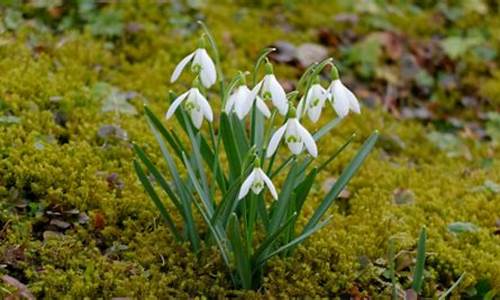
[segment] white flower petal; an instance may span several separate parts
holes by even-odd
[[[191,88],[190,90],[182,94],[176,98],[167,111],[166,116],[167,119],[170,119],[175,112],[179,105],[185,100],[189,93],[191,93]]]
[[[175,68],[173,74],[172,72],[171,81],[172,83],[176,81],[182,72],[185,67],[193,57],[195,53],[196,52],[193,52],[185,57],[179,62]]]
[[[297,122],[297,127],[298,131],[307,150],[313,157],[317,157],[318,153],[317,147],[315,142],[312,136],[301,124]]]
[[[344,87],[344,91],[347,97],[349,105],[350,110],[354,112],[359,114],[360,112],[360,106],[358,101],[356,97],[347,87],[343,86]]]
[[[231,112],[235,109],[235,102],[237,95],[236,97],[236,93],[232,93],[234,94],[231,94],[227,101],[225,106],[224,111],[229,114]]]
[[[203,113],[201,109],[192,109],[190,113],[191,118],[194,125],[197,129],[200,129],[203,121]]]
[[[200,74],[201,81],[204,86],[208,88],[213,85],[216,81],[217,74],[216,73],[216,69],[214,63],[210,57],[205,49],[201,48],[197,50],[198,52],[197,56],[199,56],[201,69]]]
[[[253,93],[245,86],[243,85],[238,88],[237,93],[235,108],[236,112],[238,116],[241,120],[249,113],[252,107],[255,97],[254,98],[250,98],[251,93]]]
[[[331,89],[331,93],[333,102],[333,106],[337,114],[342,118],[346,116],[348,114],[349,110],[349,101],[346,94],[344,87],[340,81],[341,80],[336,80],[332,82]]]
[[[201,111],[205,117],[209,122],[212,122],[213,120],[213,113],[211,108],[210,105],[205,97],[200,93],[198,89],[196,89],[196,102],[200,107]]]
[[[266,75],[264,80],[265,80],[269,83],[268,87],[269,91],[271,94],[272,99],[271,99],[273,104],[278,110],[280,114],[285,115],[287,115],[286,114],[288,110],[288,104],[285,91],[284,90],[276,78],[273,74],[269,74],[267,75]]]
[[[287,127],[285,135],[286,142],[288,147],[293,154],[297,155],[301,153],[303,148],[303,142],[301,138],[300,132],[298,130],[298,121],[296,118],[292,118],[287,121]],[[293,137],[293,140],[290,139]]]
[[[276,131],[273,135],[270,141],[266,152],[266,156],[269,157],[273,155],[277,148],[284,134],[286,129],[287,129],[287,125],[285,124]]]
[[[258,168],[257,171],[259,174],[261,179],[264,181],[268,188],[273,198],[277,200],[278,198],[277,192],[272,182],[269,178],[263,171],[261,168]]]
[[[253,183],[255,175],[255,168],[246,179],[243,183],[240,189],[238,196],[238,200],[240,200],[245,197],[248,193]]]
[[[304,101],[306,101],[304,97],[302,97],[297,106],[297,110],[296,111],[298,118],[301,118],[304,112],[307,112],[308,106],[307,108],[307,103]]]
[[[303,148],[303,143],[301,142],[289,142],[291,143],[287,143],[287,145],[289,149],[293,154],[298,155],[302,152]]]
[[[262,99],[258,95],[256,98],[256,106],[259,111],[267,118],[269,118],[271,115],[271,113],[269,109]]]

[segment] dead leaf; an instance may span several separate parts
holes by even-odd
[[[269,58],[274,61],[282,63],[291,63],[295,61],[296,60],[297,52],[296,47],[292,44],[288,42],[284,41],[275,41],[277,42],[273,43],[272,47],[276,48],[276,51],[274,51],[269,54]]]
[[[1,278],[5,283],[14,287],[18,290],[17,294],[27,299],[32,300],[36,299],[32,293],[28,290],[27,286],[16,279],[15,278],[8,275],[3,275]],[[16,298],[11,298],[14,299]]]
[[[103,214],[99,212],[96,212],[93,217],[93,226],[96,230],[100,230],[104,229],[105,225],[106,225],[105,218]]]
[[[300,65],[305,68],[309,66],[314,63],[319,62],[327,58],[328,54],[327,48],[323,46],[318,44],[309,43],[305,43],[300,45],[297,49],[297,54],[296,52],[297,59]]]
[[[414,200],[415,196],[414,194],[411,190],[403,188],[397,188],[393,193],[393,202],[398,205],[402,205],[413,204],[415,199]]]

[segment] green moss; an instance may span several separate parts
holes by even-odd
[[[479,188],[486,180],[500,182],[498,149],[492,145],[461,138],[470,156],[451,158],[430,142],[426,135],[429,129],[415,122],[399,121],[381,111],[364,108],[361,116],[351,116],[333,132],[327,143],[321,143],[322,153],[331,153],[355,131],[358,135],[355,141],[318,180],[304,210],[306,217],[311,214],[323,194],[322,183],[339,173],[373,129],[379,129],[385,137],[348,187],[351,196],[331,209],[332,223],[298,248],[292,258],[272,260],[261,290],[254,292],[234,291],[217,251],[205,248],[199,259],[189,252],[189,245],[177,245],[132,172],[131,162],[134,156],[130,146],[132,140],[144,145],[155,161],[161,161],[158,149],[141,115],[118,115],[102,112],[103,99],[95,93],[95,85],[104,82],[123,90],[139,93],[129,101],[139,112],[145,101],[160,116],[168,106],[166,95],[170,89],[177,91],[184,89],[183,83],[168,85],[171,71],[178,60],[191,50],[193,35],[182,36],[164,15],[170,13],[168,7],[152,5],[143,10],[122,3],[119,8],[125,20],[134,20],[143,24],[140,33],[110,42],[85,33],[70,32],[55,36],[28,28],[3,34],[0,49],[0,95],[2,102],[0,113],[20,117],[20,124],[0,125],[0,274],[8,274],[19,279],[39,298],[93,298],[130,297],[139,298],[239,296],[249,298],[285,297],[338,297],[357,290],[366,295],[385,299],[391,292],[382,273],[387,266],[387,246],[389,238],[395,238],[398,252],[414,252],[420,227],[426,225],[429,237],[424,294],[431,297],[452,283],[464,270],[468,274],[456,292],[461,292],[485,278],[493,287],[500,287],[500,237],[495,233],[500,211],[499,195]],[[307,28],[329,23],[332,15],[341,10],[320,1],[315,10],[307,10],[300,1],[291,7],[301,18],[284,15],[297,30],[292,33],[275,24],[273,16],[280,10],[271,5],[265,10],[250,6],[246,8],[225,3],[207,6],[202,10],[217,39],[224,47],[222,54],[225,74],[234,74],[238,68],[251,69],[250,57],[254,57],[260,49],[279,39],[298,42],[315,40],[315,34]],[[99,128],[113,123],[128,132],[128,140],[102,138],[98,136]],[[470,222],[479,227],[477,232],[456,235],[448,231],[448,224],[459,221]],[[393,202],[393,192],[399,188],[410,189],[414,196],[413,203],[399,206]],[[279,78],[296,75],[297,70],[280,64],[275,70]],[[25,44],[34,34],[45,46],[37,51]],[[494,84],[490,81],[481,89],[485,97],[495,98]],[[410,32],[417,35],[440,30],[416,25]],[[70,223],[69,229],[62,229],[49,223],[55,219]],[[75,209],[88,216],[88,220],[63,213]],[[411,285],[404,275],[410,271],[406,267],[399,278],[405,288]],[[0,295],[4,296],[12,287],[0,282]],[[417,17],[417,24],[426,23],[430,15],[424,14]],[[481,161],[494,158],[490,168],[481,167]],[[323,123],[334,115],[327,107]],[[63,114],[65,122],[56,121],[57,114]],[[393,22],[403,24],[408,21],[396,18]],[[319,128],[320,124],[307,124],[308,128]]]

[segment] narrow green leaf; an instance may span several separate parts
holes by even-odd
[[[228,162],[230,170],[230,177],[233,179],[238,177],[241,173],[241,156],[238,148],[236,144],[236,140],[228,117],[226,113],[221,113],[221,125],[220,132],[224,146],[226,154],[228,158]]]
[[[396,285],[395,264],[395,244],[394,239],[391,238],[389,241],[389,251],[388,255],[389,265],[389,276],[391,280],[391,296],[392,300],[398,300],[397,289]]]
[[[444,294],[439,297],[439,300],[446,300],[446,298],[454,289],[458,287],[458,286],[464,278],[466,273],[464,272]]]
[[[291,199],[292,193],[294,189],[295,184],[295,180],[297,175],[298,164],[294,164],[291,169],[284,183],[275,206],[273,210],[269,226],[269,232],[272,233],[276,231],[280,226],[284,216],[286,212],[286,208],[288,207],[288,203]]]
[[[266,58],[269,54],[270,53],[276,50],[275,48],[264,48],[259,54],[254,67],[253,78],[253,85],[256,85],[257,82],[256,77],[258,73],[258,70]]]
[[[257,263],[259,265],[263,264],[268,260],[274,256],[302,242],[314,233],[320,229],[327,225],[331,218],[327,218],[327,219],[315,225],[315,226],[308,230],[304,232],[296,238],[288,243],[279,248],[273,252],[267,255],[260,259]]]
[[[163,137],[170,145],[174,150],[174,151],[179,158],[183,157],[182,156],[181,154],[184,149],[182,148],[182,144],[178,144],[177,140],[175,139],[163,125],[161,122],[149,108],[145,105],[144,108],[146,116],[149,120],[160,133]]]
[[[257,250],[256,250],[254,255],[252,261],[256,262],[261,260],[261,257],[263,253],[269,252],[270,248],[278,239],[278,238],[288,227],[296,218],[298,213],[294,213],[288,218],[280,228],[273,233],[266,237]]]
[[[220,58],[219,52],[214,38],[210,31],[203,21],[199,20],[197,22],[199,23],[202,28],[208,39],[214,55],[218,78],[221,83],[221,90],[224,90],[223,81],[224,83],[224,77],[223,73],[221,69]]]
[[[203,189],[199,183],[192,166],[184,152],[183,154],[183,158],[190,180],[201,199],[204,205],[209,218],[211,218],[213,214],[214,210],[211,202],[208,195],[208,191],[204,190]]]
[[[176,207],[182,214],[182,206],[178,200],[176,196],[163,176],[146,154],[141,147],[134,143],[133,148],[136,154],[144,164],[152,175],[153,175],[162,188],[169,197]]]
[[[238,273],[241,280],[242,286],[245,289],[250,289],[252,286],[251,275],[252,275],[247,247],[244,244],[241,238],[242,236],[237,216],[233,213],[230,218],[228,227],[230,232],[229,239],[233,248],[233,253],[235,257],[236,263],[236,268]]]
[[[296,210],[300,215],[300,212],[307,197],[311,189],[317,174],[318,174],[318,170],[315,168],[310,171],[310,172],[303,181],[299,184],[295,190],[296,190],[296,199],[295,197],[296,205]]]
[[[351,135],[351,136],[337,151],[321,164],[318,168],[318,172],[320,172],[326,168],[331,161],[332,161],[353,141],[356,136],[355,132],[354,134]]]
[[[424,278],[424,273],[426,253],[426,242],[427,236],[425,227],[421,229],[421,230],[417,247],[417,258],[415,271],[413,281],[412,288],[418,295],[421,291]]]
[[[314,140],[317,141],[322,137],[327,134],[330,130],[334,129],[342,120],[342,118],[337,118],[332,120],[326,124],[315,133],[313,135]]]
[[[174,184],[177,192],[180,197],[184,213],[185,218],[186,230],[190,240],[192,246],[194,251],[198,254],[200,247],[200,239],[196,227],[192,213],[190,197],[189,191],[186,191],[186,188],[180,176],[176,166],[172,157],[169,152],[167,147],[162,137],[162,136],[152,122],[148,120],[151,129],[160,147],[163,156],[168,166],[168,169],[174,180]]]
[[[332,188],[325,197],[308,222],[304,229],[306,231],[315,226],[320,220],[323,215],[328,209],[359,168],[365,159],[373,148],[377,140],[379,135],[378,131],[375,131],[364,143],[359,151],[349,164],[343,171],[335,183]]]
[[[172,233],[177,241],[181,241],[182,239],[170,215],[162,202],[151,184],[149,180],[146,176],[142,168],[136,160],[134,160],[133,163],[136,172],[138,176],[147,193],[158,209],[161,215],[166,222]]]

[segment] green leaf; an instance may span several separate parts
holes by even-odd
[[[458,286],[464,278],[466,273],[464,272],[454,283],[446,292],[439,297],[439,300],[446,300],[446,298],[454,289],[458,287]]]
[[[14,116],[0,116],[0,124],[19,124],[21,121],[22,120],[18,117]]]
[[[467,222],[455,222],[448,225],[448,230],[453,233],[458,234],[468,232],[476,232],[478,231],[478,227],[475,225],[471,223]]]
[[[331,218],[327,218],[327,219],[315,225],[315,226],[304,232],[299,236],[293,240],[279,248],[273,252],[267,255],[260,259],[257,263],[259,265],[263,264],[272,257],[295,246],[302,242],[315,232],[327,225]]]
[[[280,226],[284,216],[286,212],[286,208],[288,207],[288,203],[292,198],[292,194],[294,189],[299,168],[301,166],[297,163],[292,166],[284,183],[275,206],[272,211],[272,216],[269,225],[269,232],[274,233]]]
[[[362,146],[360,150],[349,164],[343,171],[338,179],[323,200],[320,205],[315,211],[313,215],[305,227],[304,232],[315,226],[337,197],[347,184],[357,171],[366,158],[373,148],[377,140],[379,135],[378,131],[375,131],[365,142]]]
[[[230,218],[228,227],[230,234],[230,241],[233,249],[233,253],[235,257],[236,263],[236,268],[238,273],[241,280],[242,286],[245,289],[250,289],[252,286],[251,274],[252,275],[249,257],[248,251],[241,238],[242,235],[239,226],[239,222],[237,216],[233,213]]]
[[[317,141],[331,130],[337,126],[342,120],[342,118],[337,118],[330,121],[325,125],[321,128],[315,133],[313,135],[314,140]]]
[[[137,161],[134,160],[133,164],[136,172],[139,178],[147,193],[158,209],[161,215],[166,222],[172,233],[177,241],[181,241],[182,239],[170,215],[163,204],[159,197],[155,191],[149,180],[146,176],[143,170]]]
[[[163,176],[160,172],[151,161],[142,149],[137,145],[133,143],[133,148],[136,154],[144,164],[147,168],[150,173],[155,177],[155,179],[166,193],[177,208],[182,214],[182,206],[168,184]]]
[[[182,152],[185,152],[185,148],[181,145],[183,144],[178,143],[176,138],[164,127],[162,123],[150,109],[146,106],[144,106],[145,114],[147,118],[154,126],[163,137],[169,144],[171,146],[178,157],[178,158],[182,159]]]
[[[357,134],[352,134],[350,138],[348,139],[346,143],[345,143],[333,154],[318,167],[318,172],[320,172],[326,168],[330,162],[342,152],[354,139],[356,135]]]
[[[298,213],[293,213],[284,223],[280,228],[273,233],[267,236],[256,251],[255,252],[252,260],[253,262],[260,261],[261,259],[262,254],[269,252],[271,246],[277,241],[279,236],[287,229],[290,224],[296,220],[297,214]]]
[[[388,257],[389,263],[389,276],[391,280],[391,299],[394,300],[398,300],[397,289],[396,283],[395,264],[395,243],[394,239],[391,238],[389,241],[389,253]]]
[[[424,273],[426,253],[426,242],[427,236],[425,227],[421,229],[421,230],[417,247],[417,257],[416,266],[413,279],[412,289],[418,294],[421,292],[423,282],[424,278]]]
[[[113,87],[105,99],[101,109],[103,113],[104,112],[111,112],[119,114],[136,115],[137,111],[135,107],[129,103],[125,94],[121,92],[117,89]]]
[[[258,73],[258,70],[262,64],[269,54],[270,53],[276,50],[275,48],[265,48],[263,49],[262,49],[257,58],[256,62],[254,66],[253,79],[253,85],[256,85],[257,82],[256,77]]]
[[[206,212],[208,213],[208,217],[210,218],[213,216],[214,210],[212,203],[208,195],[208,190],[204,190],[199,183],[198,179],[195,174],[190,162],[184,152],[183,154],[183,158],[184,164],[186,167],[190,180],[201,199],[203,204],[204,204]]]
[[[220,132],[224,146],[226,154],[228,158],[228,162],[230,170],[230,176],[233,180],[238,177],[241,173],[241,161],[242,163],[241,157],[238,146],[236,144],[236,138],[233,131],[228,117],[226,113],[221,113],[221,123]]]
[[[187,233],[194,251],[199,253],[200,245],[200,240],[198,232],[195,225],[191,207],[191,195],[190,191],[188,191],[180,177],[179,173],[172,157],[169,152],[167,147],[161,135],[151,121],[148,120],[148,123],[160,147],[161,152],[168,166],[168,169],[174,180],[174,184],[177,192],[180,197],[182,205],[185,218],[186,228]]]

